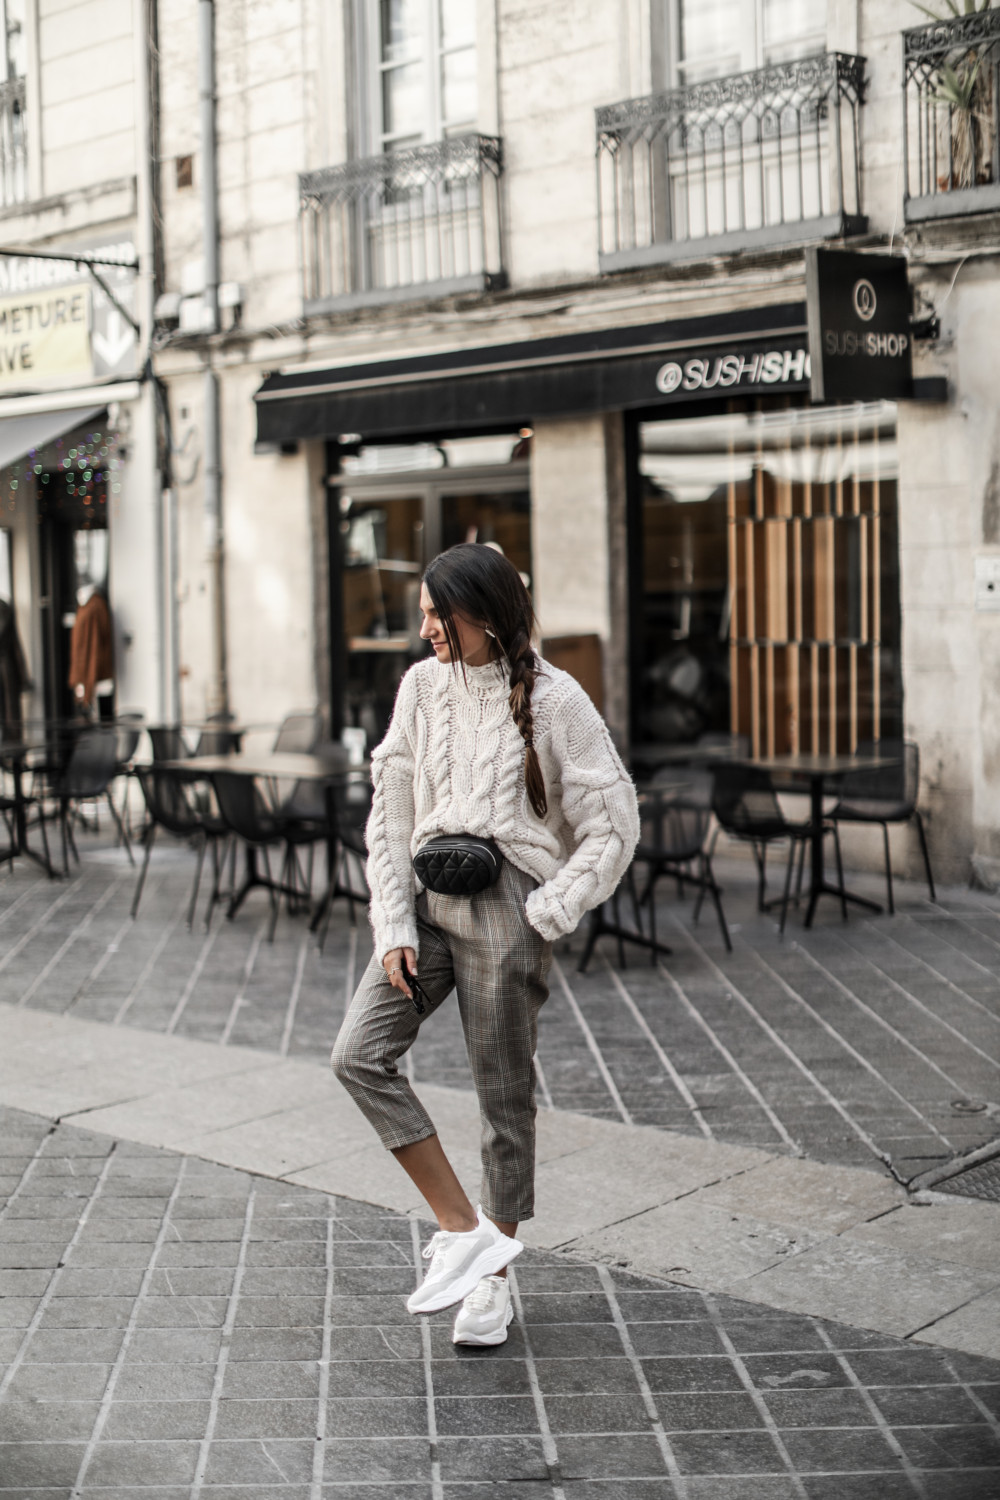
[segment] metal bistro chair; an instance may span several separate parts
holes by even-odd
[[[705,894],[711,896],[727,951],[733,950],[721,902],[721,892],[714,875],[711,850],[708,842],[711,823],[713,778],[707,771],[693,771],[688,773],[660,772],[639,795],[641,827],[640,841],[633,862],[646,866],[648,876],[638,904],[649,907],[651,938],[656,939],[655,886],[662,877],[676,879],[681,895],[685,884],[693,886],[698,892],[693,915],[697,924]]]
[[[937,900],[923,821],[917,805],[919,789],[919,747],[914,742],[887,739],[858,743],[858,755],[878,755],[898,759],[898,764],[884,769],[851,772],[841,780],[838,802],[828,815],[837,830],[842,823],[882,825],[888,904],[890,914],[894,913],[894,897],[888,825],[914,822],[917,829],[931,901]]]
[[[201,731],[197,744],[195,756],[221,756],[239,753],[242,741],[242,731],[226,728],[221,720],[219,728],[207,728]]]
[[[212,781],[221,816],[228,829],[243,841],[246,849],[247,871],[243,885],[234,893],[226,916],[232,919],[250,890],[263,885],[269,892],[272,913],[267,942],[273,942],[281,895],[285,895],[291,908],[293,902],[309,901],[309,892],[298,887],[295,848],[324,838],[325,834],[322,824],[291,818],[283,811],[269,809],[253,777],[244,773],[227,771],[213,773]],[[279,843],[284,845],[285,852],[279,881],[272,879],[268,848]],[[263,879],[259,875],[256,862],[258,853],[263,858],[266,874]]]
[[[789,840],[789,853],[781,905],[780,930],[783,934],[787,915],[795,855],[813,836],[813,827],[810,821],[800,822],[789,820],[781,809],[769,773],[757,766],[721,763],[713,767],[712,809],[718,825],[708,847],[709,859],[713,853],[719,831],[751,844],[758,872],[758,910],[764,911],[778,902],[766,902],[766,854],[769,845],[784,839]],[[835,841],[840,886],[843,890],[843,879],[840,865],[839,842]],[[842,900],[842,911],[846,921],[846,903]]]
[[[113,800],[110,788],[116,773],[117,757],[117,735],[113,725],[86,729],[78,735],[63,769],[56,774],[43,795],[55,801],[62,835],[64,873],[69,873],[69,848],[79,861],[70,821],[71,815],[84,801],[106,800],[131,864],[135,863],[129,838]],[[43,822],[46,816],[43,799],[39,799],[39,815]]]
[[[142,713],[125,713],[119,715],[115,725],[116,733],[116,755],[115,780],[123,779],[124,785],[120,813],[123,822],[132,834],[132,828],[129,813],[129,790],[134,771],[134,759],[144,726]]]
[[[197,805],[191,795],[191,784],[183,773],[158,768],[154,766],[136,768],[149,817],[143,835],[144,855],[133,898],[131,916],[136,918],[158,827],[177,838],[194,842],[197,847],[197,864],[186,921],[188,929],[192,926],[199,892],[206,848],[211,845],[213,861],[213,885],[205,921],[206,930],[210,924],[215,906],[220,899],[220,873],[226,859],[219,857],[219,843],[229,839],[229,829],[223,822]]]
[[[191,751],[179,726],[149,726],[147,730],[150,741],[154,762],[183,760],[191,757]]]
[[[319,742],[322,730],[321,716],[317,711],[291,713],[286,716],[279,727],[272,749],[273,753],[299,753],[310,754],[314,752]]]

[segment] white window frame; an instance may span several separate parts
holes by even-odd
[[[741,22],[737,60],[732,68],[725,68],[723,72],[748,72],[764,66],[767,61],[764,51],[764,0],[741,0]],[[666,55],[663,76],[668,87],[682,87],[686,81],[681,46],[681,9],[683,3],[698,5],[702,0],[661,0],[666,10],[665,47]],[[827,0],[826,19],[821,42],[817,33],[817,45],[805,45],[802,49],[782,55],[778,61],[793,56],[806,56],[829,47],[828,33],[837,7],[837,0]]]
[[[360,73],[363,80],[362,111],[364,116],[365,154],[377,155],[394,150],[397,142],[403,140],[415,144],[414,133],[394,136],[383,128],[383,75],[399,65],[382,61],[380,0],[361,0],[362,24],[360,31]],[[443,59],[451,53],[467,50],[468,44],[446,48],[440,44],[442,0],[421,0],[423,7],[420,56],[424,69],[424,105],[419,144],[442,140],[446,134],[475,132],[479,121],[446,122],[443,116]],[[473,45],[478,64],[480,45],[477,26]],[[475,12],[477,8],[473,0],[467,0]],[[477,96],[479,70],[477,65]]]

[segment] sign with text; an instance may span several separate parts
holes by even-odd
[[[735,351],[719,350],[695,351],[663,364],[656,373],[656,390],[663,396],[693,397],[706,392],[738,389],[799,388],[810,377],[810,355],[797,337],[791,336],[779,347],[745,348]]]
[[[132,376],[136,371],[139,350],[135,331],[123,312],[133,313],[135,300],[134,243],[127,240],[73,246],[82,254],[121,264],[100,264],[97,269],[100,279],[112,294],[112,299],[82,264],[69,260],[21,255],[0,257],[0,307],[8,310],[6,322],[0,321],[0,389],[6,391],[113,376]],[[83,322],[77,315],[83,308]]]
[[[37,381],[72,376],[90,379],[92,372],[90,336],[91,294],[89,286],[79,285],[35,291],[13,297],[0,297],[0,389],[22,389]]]
[[[905,258],[812,247],[806,251],[806,278],[812,397],[814,401],[849,401],[896,400],[912,398],[910,295]]]

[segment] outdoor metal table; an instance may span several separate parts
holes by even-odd
[[[340,841],[335,795],[338,784],[367,775],[368,765],[355,766],[335,765],[328,759],[314,754],[284,752],[274,753],[195,756],[175,761],[159,762],[157,768],[174,772],[191,781],[211,780],[216,773],[229,773],[267,781],[273,787],[278,781],[311,782],[321,785],[324,790],[327,855],[329,877],[327,890],[314,909],[310,924],[311,931],[316,930],[333,901],[340,896],[350,901],[367,903],[368,898],[339,883],[337,876],[337,846]],[[246,851],[246,875],[243,883],[232,895],[227,915],[234,915],[250,890],[257,886],[268,887],[270,883],[259,875],[255,850],[248,844]]]
[[[844,776],[856,771],[882,771],[897,768],[901,762],[895,756],[810,754],[800,753],[752,757],[731,756],[734,763],[756,766],[770,773],[778,790],[789,791],[801,790],[801,782],[808,782],[812,831],[810,839],[810,891],[805,923],[807,928],[811,925],[820,895],[829,894],[876,912],[884,910],[877,902],[850,892],[840,885],[830,884],[825,875],[823,836],[823,792],[828,784],[836,785]]]

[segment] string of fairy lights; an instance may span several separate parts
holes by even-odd
[[[121,493],[120,472],[123,463],[114,434],[103,430],[70,433],[39,449],[31,449],[20,462],[7,468],[0,477],[0,507],[15,513],[20,503],[29,499],[33,483],[39,499],[44,495],[47,509],[56,511],[65,503],[76,512],[81,505],[85,511],[93,507],[95,521],[110,497]]]

